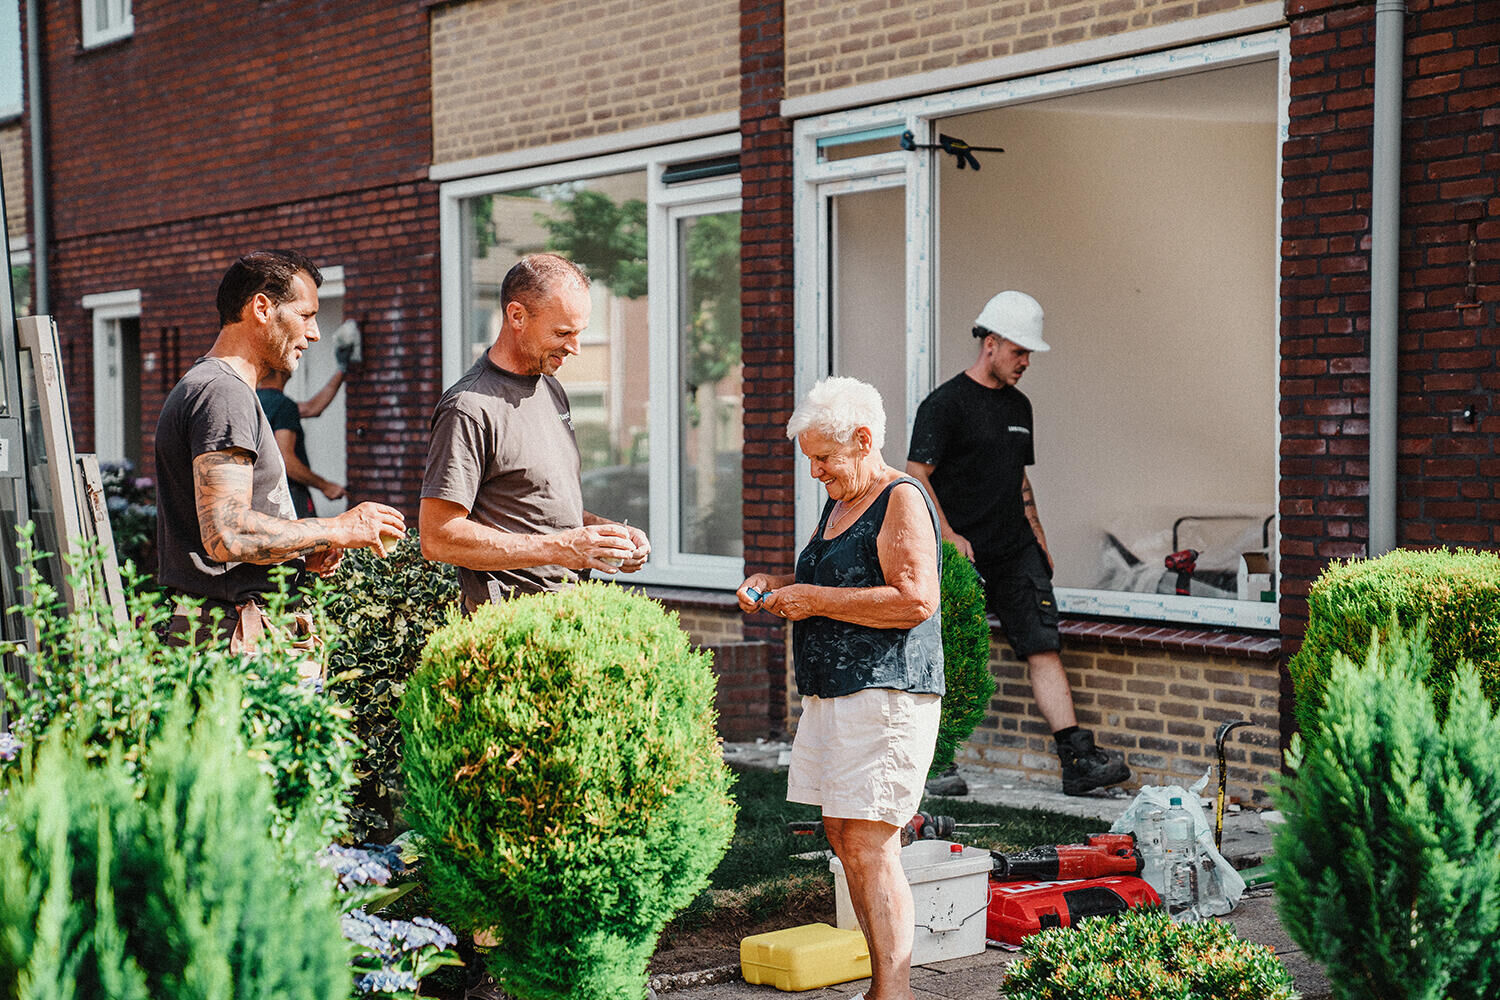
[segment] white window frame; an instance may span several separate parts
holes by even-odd
[[[103,361],[112,354],[119,351],[118,338],[113,349],[108,342],[112,333],[118,335],[121,320],[140,317],[140,289],[131,289],[83,296],[81,306],[92,314],[95,453],[105,461],[120,461],[128,454],[124,437],[125,422],[120,419],[124,403],[122,378],[110,376]]]
[[[677,441],[680,416],[677,311],[676,220],[685,216],[740,209],[740,177],[736,175],[666,185],[661,178],[669,165],[738,154],[740,135],[731,133],[564,162],[533,166],[446,182],[439,189],[443,372],[443,385],[452,385],[468,367],[463,295],[463,201],[478,196],[642,170],[647,176],[648,316],[651,358],[649,430],[653,443]],[[621,580],[635,583],[733,589],[743,580],[743,558],[680,553],[676,513],[680,499],[679,457],[674,446],[651,448],[649,470],[653,557],[643,570]],[[538,150],[538,161],[548,158],[548,149]]]
[[[100,46],[133,35],[133,21],[132,0],[79,0],[82,24],[82,44],[85,49]],[[102,19],[98,16],[101,2],[106,8]]]
[[[903,122],[920,145],[934,141],[935,123],[949,116],[1255,62],[1278,60],[1278,145],[1276,167],[1280,177],[1281,148],[1289,132],[1289,33],[1281,28],[977,86],[820,115],[795,122],[793,135],[795,311],[795,383],[798,398],[830,370],[829,342],[827,198],[854,190],[875,178],[903,175],[907,194],[907,411],[909,425],[920,402],[934,386],[935,309],[933,282],[938,262],[936,154],[926,156],[896,151],[820,163],[819,140],[884,129]],[[1063,612],[1252,629],[1279,629],[1278,604],[1060,587],[1055,592]],[[796,537],[811,534],[821,505],[820,488],[804,476],[796,477]],[[1266,413],[1271,448],[1279,455],[1279,388]],[[1277,185],[1275,242],[1265,252],[1279,257],[1281,196]],[[1273,320],[1281,314],[1278,288],[1269,313],[1274,323],[1267,336],[1280,337]],[[1271,545],[1279,548],[1279,521]]]

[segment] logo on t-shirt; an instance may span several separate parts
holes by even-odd
[[[1016,433],[1030,434],[1031,432],[1030,428],[1018,425],[1009,425],[1007,429],[1009,432]]]

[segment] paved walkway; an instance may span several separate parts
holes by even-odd
[[[1233,925],[1238,936],[1271,947],[1292,975],[1304,1000],[1324,1000],[1331,992],[1321,970],[1292,943],[1276,917],[1274,893],[1268,888],[1249,890],[1234,911],[1221,919]],[[959,768],[969,787],[969,799],[1033,807],[1098,818],[1107,826],[1123,812],[1133,797],[1126,792],[1073,798],[1041,785],[1001,781],[982,769]],[[1005,965],[1020,953],[992,947],[979,955],[913,969],[913,1000],[995,1000]],[[655,987],[673,1000],[761,1000],[786,995],[770,986],[745,984],[736,966],[660,981]],[[1271,833],[1260,813],[1246,811],[1225,816],[1222,853],[1240,868],[1256,864],[1270,854]],[[732,762],[772,767],[780,760],[786,744],[726,744],[725,757]],[[869,984],[867,979],[796,994],[807,1000],[846,1000],[857,995]]]

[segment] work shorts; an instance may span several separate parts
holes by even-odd
[[[1002,629],[1016,656],[1022,660],[1039,653],[1060,651],[1059,615],[1051,581],[1051,573],[1046,556],[1039,544],[1033,544],[1011,559],[993,564],[981,564],[976,566],[984,580],[987,608],[1000,621]]]
[[[788,800],[820,806],[825,817],[879,821],[898,827],[908,822],[918,809],[934,754],[941,709],[941,696],[871,687],[848,695],[826,698],[804,695],[788,773]]]

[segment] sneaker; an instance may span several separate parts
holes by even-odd
[[[1128,780],[1132,774],[1120,752],[1101,749],[1095,743],[1092,731],[1079,728],[1063,741],[1057,742],[1057,750],[1062,766],[1062,783],[1064,795],[1081,795],[1093,790]]]
[[[965,780],[957,773],[956,765],[952,765],[938,776],[928,778],[925,783],[925,794],[933,796],[946,797],[954,797],[968,795],[968,790]]]

